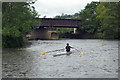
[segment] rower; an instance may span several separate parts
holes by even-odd
[[[70,44],[68,42],[67,45],[65,48],[67,53],[70,54],[70,48],[74,48],[68,45]]]

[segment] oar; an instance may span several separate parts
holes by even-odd
[[[41,52],[40,54],[45,55],[47,53],[54,52],[62,50],[64,50],[64,48],[62,49],[54,50],[45,52]]]
[[[54,52],[62,50],[64,50],[64,48],[62,49],[55,50],[49,51],[45,52],[47,53]]]
[[[76,50],[80,52],[78,49],[74,48]]]
[[[79,51],[80,55],[83,55],[85,53],[78,50],[79,49],[73,48],[78,51]]]

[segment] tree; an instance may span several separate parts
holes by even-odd
[[[119,16],[120,12],[119,14],[120,8],[120,2],[101,2],[99,6],[97,6],[97,18],[100,20],[101,24],[101,31],[103,31],[104,37],[105,38],[120,38],[120,36],[117,34],[120,34],[120,23],[119,25],[120,21],[119,18],[120,20],[120,14]]]
[[[4,2],[2,5],[2,25],[3,23],[2,28],[2,38],[3,36],[2,40],[3,38],[2,43],[3,47],[19,47],[23,46],[24,41],[23,38],[24,36],[25,38],[25,35],[31,31],[33,27],[34,26],[38,23],[35,19],[37,16],[38,15],[34,8],[34,6],[33,8],[30,4],[32,3],[28,2]]]
[[[84,32],[87,33],[91,34],[95,34],[99,28],[99,24],[100,26],[99,21],[100,20],[96,19],[97,14],[96,13],[96,8],[99,4],[99,2],[91,2],[91,3],[86,5],[85,9],[83,10],[79,13],[79,17],[82,21],[80,24],[80,25],[79,29]]]

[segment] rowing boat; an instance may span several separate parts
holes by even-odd
[[[61,52],[61,53],[53,55],[53,57],[64,55],[69,55],[73,52]]]

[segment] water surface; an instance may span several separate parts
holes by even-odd
[[[36,40],[30,41],[28,41],[32,43],[29,47],[17,49],[3,49],[2,56],[3,56],[2,63],[2,74],[3,78],[117,78],[118,76],[118,41],[116,40],[110,40],[92,39],[66,39],[62,40],[40,40],[34,41]],[[55,54],[60,53],[66,51],[64,50],[59,50],[57,49],[63,49],[66,45],[66,43],[68,43],[72,46],[76,48],[78,50],[72,49],[72,54],[70,55],[65,55],[54,57],[52,56]],[[55,52],[50,52],[43,55],[39,54],[42,52],[46,52],[48,51],[53,51]],[[84,52],[84,54],[80,56],[80,52]],[[58,50],[56,51],[56,52],[53,50]]]

